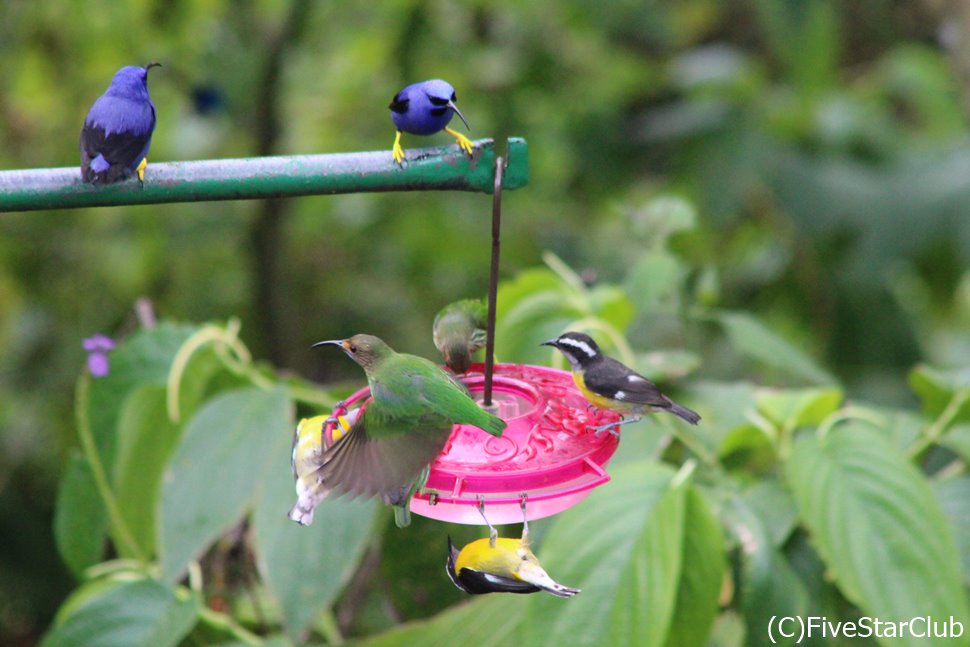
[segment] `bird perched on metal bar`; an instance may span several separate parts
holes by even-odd
[[[472,362],[472,355],[483,347],[486,341],[487,305],[481,299],[466,299],[446,305],[436,316],[433,323],[433,343],[442,354],[446,365],[458,375],[467,372]]]
[[[439,78],[409,85],[396,94],[389,105],[392,120],[397,129],[392,151],[393,159],[402,166],[406,156],[400,143],[403,132],[419,135],[430,135],[444,130],[455,138],[459,147],[471,157],[474,149],[472,142],[465,136],[447,127],[455,113],[470,130],[467,122],[455,103],[457,100],[454,87]]]
[[[575,383],[586,399],[597,407],[632,416],[621,421],[595,427],[596,433],[608,429],[616,435],[615,427],[640,420],[642,414],[660,411],[667,411],[694,425],[700,420],[699,414],[674,402],[662,393],[654,383],[620,362],[603,354],[594,340],[586,334],[575,332],[567,332],[557,338],[541,343],[556,348],[563,353],[570,365]]]
[[[144,170],[147,165],[147,156],[156,122],[156,112],[148,91],[147,82],[148,70],[161,64],[152,62],[144,67],[130,66],[122,67],[115,75],[105,93],[95,101],[87,115],[80,137],[81,176],[84,182],[107,184],[128,177],[132,172],[136,173],[140,182],[144,183]]]
[[[381,496],[385,503],[395,507],[395,517],[399,526],[407,525],[409,502],[423,471],[443,449],[455,424],[470,424],[499,437],[507,423],[481,409],[449,375],[427,359],[394,351],[376,336],[359,334],[347,339],[320,342],[314,345],[334,345],[339,347],[365,370],[372,400],[352,419],[337,420],[344,435],[314,456],[318,443],[312,436],[304,443],[297,436],[294,463],[297,479],[298,500],[289,513],[290,518],[304,525],[312,523],[314,508],[332,491],[358,496]]]
[[[483,506],[478,507],[489,528],[490,536],[470,543],[459,551],[448,538],[448,555],[446,563],[446,572],[454,584],[461,590],[470,594],[481,594],[499,592],[525,594],[545,591],[559,597],[572,597],[581,590],[562,585],[552,579],[540,564],[529,544],[528,522],[525,516],[525,504],[523,500],[523,531],[520,539],[498,537],[495,529],[485,517]]]

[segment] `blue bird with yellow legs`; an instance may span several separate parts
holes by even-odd
[[[115,75],[105,93],[94,102],[87,115],[80,136],[81,175],[84,182],[98,184],[107,184],[126,178],[135,173],[142,184],[149,150],[156,123],[156,112],[147,88],[147,76],[150,69],[161,64],[152,62],[143,67],[135,66],[122,67]]]
[[[431,135],[443,130],[454,137],[459,147],[471,157],[474,149],[473,143],[467,137],[447,127],[455,113],[470,131],[467,121],[456,105],[457,97],[454,89],[448,82],[438,79],[434,79],[408,85],[396,94],[389,105],[392,120],[397,129],[396,135],[392,150],[394,161],[400,165],[404,164],[405,154],[400,142],[403,132],[418,135]]]

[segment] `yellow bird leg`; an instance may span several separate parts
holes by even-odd
[[[140,184],[144,184],[144,175],[148,162],[147,157],[142,159],[142,160],[136,168],[136,172],[139,179]]]
[[[458,145],[464,152],[470,156],[472,156],[474,151],[474,145],[470,139],[458,132],[450,128],[446,127],[444,130],[455,138]]]
[[[400,165],[403,166],[405,155],[404,151],[400,144],[402,133],[401,131],[397,131],[394,143],[392,149],[392,155],[395,162]]]

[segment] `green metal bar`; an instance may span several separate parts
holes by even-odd
[[[78,167],[0,171],[0,212],[197,201],[255,199],[309,195],[367,192],[428,190],[459,190],[492,193],[496,152],[493,139],[475,141],[475,152],[471,159],[454,146],[407,150],[407,160],[403,169],[394,162],[389,151],[154,163],[147,165],[144,187],[134,177],[111,185],[98,186],[82,183]],[[510,138],[507,143],[507,168],[504,174],[503,189],[516,189],[528,184],[527,142],[521,138]]]

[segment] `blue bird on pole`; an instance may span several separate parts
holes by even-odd
[[[405,154],[400,143],[402,134],[431,135],[443,130],[456,138],[457,145],[471,157],[475,146],[467,137],[447,127],[455,113],[470,131],[466,120],[455,104],[457,100],[454,87],[439,78],[409,85],[396,94],[389,105],[392,120],[397,129],[392,151],[393,158],[399,165],[403,165]]]
[[[147,156],[156,122],[156,111],[148,92],[147,75],[150,68],[161,65],[153,62],[145,66],[126,66],[117,71],[105,93],[94,102],[85,120],[80,137],[81,176],[84,182],[99,184],[108,184],[130,176],[132,172],[136,173],[140,182],[144,183],[144,170],[147,165]]]

